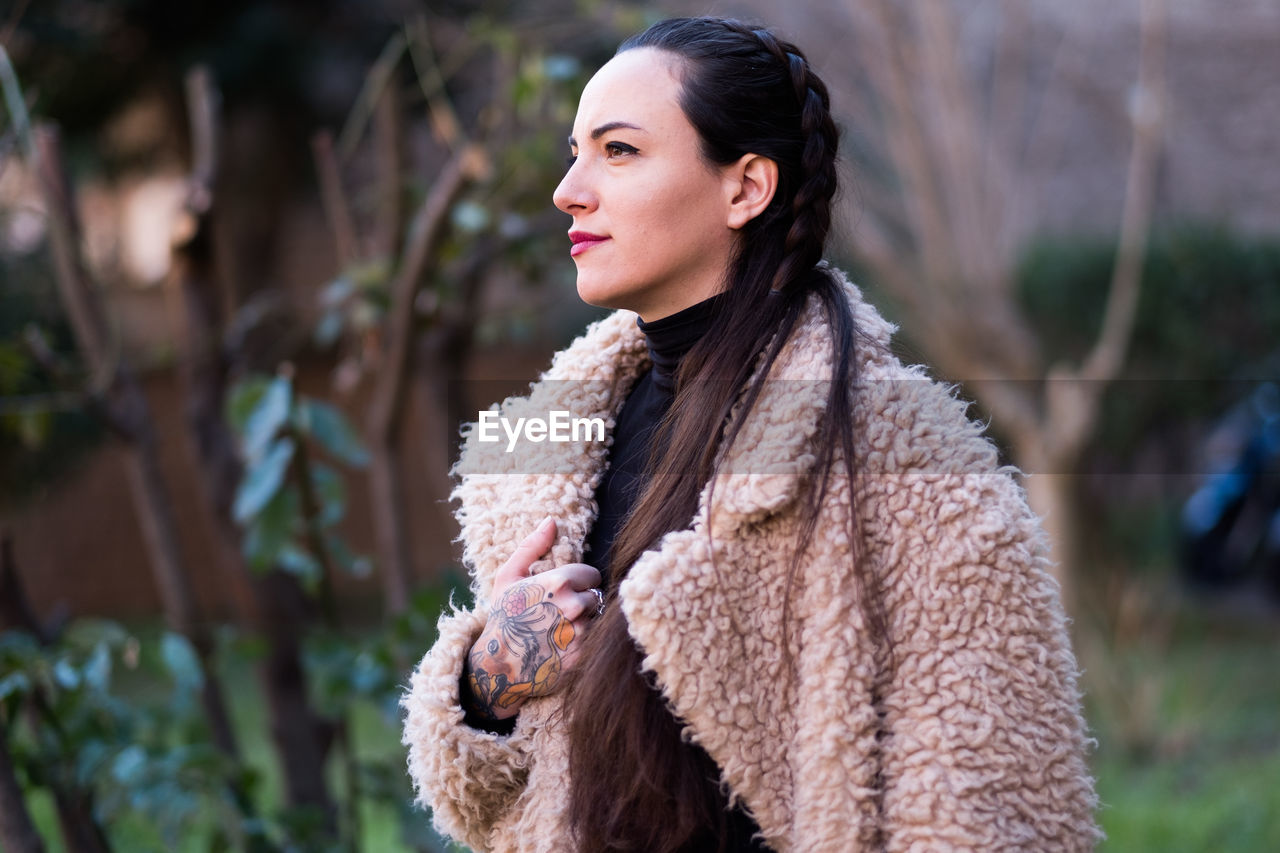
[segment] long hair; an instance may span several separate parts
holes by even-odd
[[[650,853],[702,849],[726,834],[726,802],[716,765],[704,751],[681,737],[682,726],[642,666],[642,653],[631,638],[617,597],[628,568],[667,532],[688,527],[697,509],[700,490],[715,477],[717,452],[732,445],[764,385],[767,374],[812,296],[819,298],[833,332],[834,373],[817,437],[815,473],[803,498],[800,535],[790,565],[783,626],[805,544],[811,540],[839,448],[851,491],[856,492],[856,457],[853,431],[854,343],[858,333],[843,288],[820,263],[830,226],[832,201],[837,189],[838,131],[831,116],[826,86],[810,67],[801,50],[764,29],[725,19],[704,17],[664,20],[622,43],[617,52],[648,46],[676,55],[681,109],[700,136],[702,157],[711,164],[729,165],[749,153],[773,159],[780,169],[777,189],[769,206],[742,229],[727,276],[727,293],[712,326],[682,361],[676,376],[676,397],[651,442],[646,485],[615,540],[607,569],[609,606],[585,638],[579,664],[565,679],[565,700],[570,742],[569,814],[580,851],[635,850]],[[850,519],[853,571],[877,639],[887,639],[884,614],[860,560],[856,505]]]

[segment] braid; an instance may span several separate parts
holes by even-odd
[[[787,73],[800,111],[800,125],[803,141],[800,180],[791,205],[792,222],[784,242],[784,256],[771,286],[776,291],[799,279],[820,261],[831,222],[831,205],[838,183],[836,167],[839,133],[830,112],[830,100],[826,85],[811,68],[802,51],[793,44],[780,40],[766,29],[749,29],[750,34]]]

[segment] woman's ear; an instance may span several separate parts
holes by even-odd
[[[776,192],[778,181],[778,166],[774,160],[758,155],[748,153],[727,168],[726,183],[729,206],[727,220],[728,227],[735,230],[740,229],[766,209]]]

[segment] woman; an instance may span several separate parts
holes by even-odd
[[[606,422],[612,441],[525,442],[521,454],[471,428],[457,469],[464,560],[473,573],[475,608],[448,613],[404,700],[410,773],[439,830],[479,850],[1070,850],[1090,848],[1098,838],[1075,666],[1040,530],[1019,489],[959,400],[889,354],[889,327],[840,274],[821,262],[836,185],[837,136],[824,85],[795,46],[737,22],[702,17],[661,22],[625,43],[584,89],[570,142],[571,164],[553,199],[573,220],[570,236],[582,299],[617,310],[560,353],[527,397],[504,401],[500,413],[510,423],[559,411]]]

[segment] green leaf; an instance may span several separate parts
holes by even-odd
[[[20,440],[26,449],[33,451],[40,449],[45,443],[49,435],[52,422],[52,412],[43,411],[25,411],[17,414],[17,433]]]
[[[328,310],[323,313],[314,331],[313,338],[317,346],[323,349],[329,348],[338,340],[342,333],[344,325],[344,316],[338,310]]]
[[[572,81],[581,71],[581,63],[575,56],[568,54],[553,54],[542,58],[543,73],[550,79],[560,81]]]
[[[53,671],[55,682],[61,687],[68,690],[72,690],[78,687],[81,681],[80,673],[70,661],[62,657],[55,663]]]
[[[331,533],[326,533],[324,537],[325,545],[334,561],[349,574],[355,577],[362,578],[368,577],[372,573],[373,565],[371,560],[366,556],[354,554],[340,537]]]
[[[357,694],[367,696],[377,696],[387,683],[389,673],[378,662],[373,656],[367,653],[362,653],[356,657],[351,668],[350,677],[350,683],[352,688]]]
[[[490,224],[490,215],[486,208],[476,202],[468,200],[464,200],[457,203],[451,211],[451,224],[461,232],[473,234],[480,232]]]
[[[109,647],[123,646],[128,637],[128,632],[119,623],[103,618],[80,618],[71,623],[67,628],[66,635],[67,642],[82,648],[89,648],[104,644]]]
[[[180,692],[199,690],[203,684],[203,672],[197,655],[189,640],[185,636],[167,631],[162,638],[161,647],[162,658],[167,669],[174,680]]]
[[[315,463],[310,470],[315,494],[319,504],[319,511],[317,522],[322,526],[329,526],[343,519],[346,506],[344,481],[339,473],[330,467],[321,463]]]
[[[16,393],[20,388],[29,371],[29,359],[25,354],[16,344],[6,341],[0,343],[0,394],[6,395]]]
[[[41,649],[33,636],[24,631],[14,630],[0,631],[0,661],[6,669],[26,669],[32,666],[41,656]]]
[[[75,776],[78,784],[87,788],[92,785],[98,774],[109,756],[111,749],[106,742],[97,738],[90,738],[77,744],[74,760]]]
[[[248,416],[243,433],[243,446],[245,458],[251,461],[255,460],[267,452],[278,431],[287,422],[292,404],[293,393],[291,380],[281,375],[271,380],[261,397]]]
[[[111,659],[107,644],[103,641],[96,645],[90,658],[83,668],[83,676],[90,686],[97,691],[105,692],[109,686],[111,671]]]
[[[145,767],[147,760],[146,752],[143,748],[135,744],[127,747],[120,752],[112,763],[111,773],[114,779],[123,786],[129,787],[137,783]]]
[[[319,582],[321,575],[321,568],[319,562],[310,553],[290,542],[283,547],[277,557],[277,564],[285,571],[295,575],[306,584],[313,585]]]
[[[356,264],[349,268],[349,272],[356,287],[367,294],[370,291],[386,291],[392,269],[388,259],[384,255],[362,263]]]
[[[226,419],[237,435],[243,439],[246,427],[250,416],[257,407],[271,382],[269,377],[257,375],[246,377],[234,384],[228,393],[226,403]]]
[[[325,285],[321,292],[320,299],[321,305],[327,308],[338,307],[348,300],[355,290],[355,285],[350,277],[342,275]]]
[[[4,700],[13,695],[22,695],[29,691],[32,683],[24,672],[14,672],[0,679],[0,700]]]
[[[242,546],[243,555],[254,571],[264,571],[274,566],[278,554],[292,536],[299,514],[300,501],[296,487],[287,485],[277,492],[257,516],[253,518],[248,526]]]
[[[299,400],[297,408],[296,424],[300,430],[314,438],[333,456],[355,467],[363,467],[369,462],[369,455],[358,435],[346,418],[336,407],[326,403],[310,399]]]
[[[261,459],[247,468],[236,495],[233,507],[233,516],[238,523],[242,524],[262,510],[278,492],[284,481],[287,468],[294,455],[295,445],[291,438],[281,438],[274,441]]]

